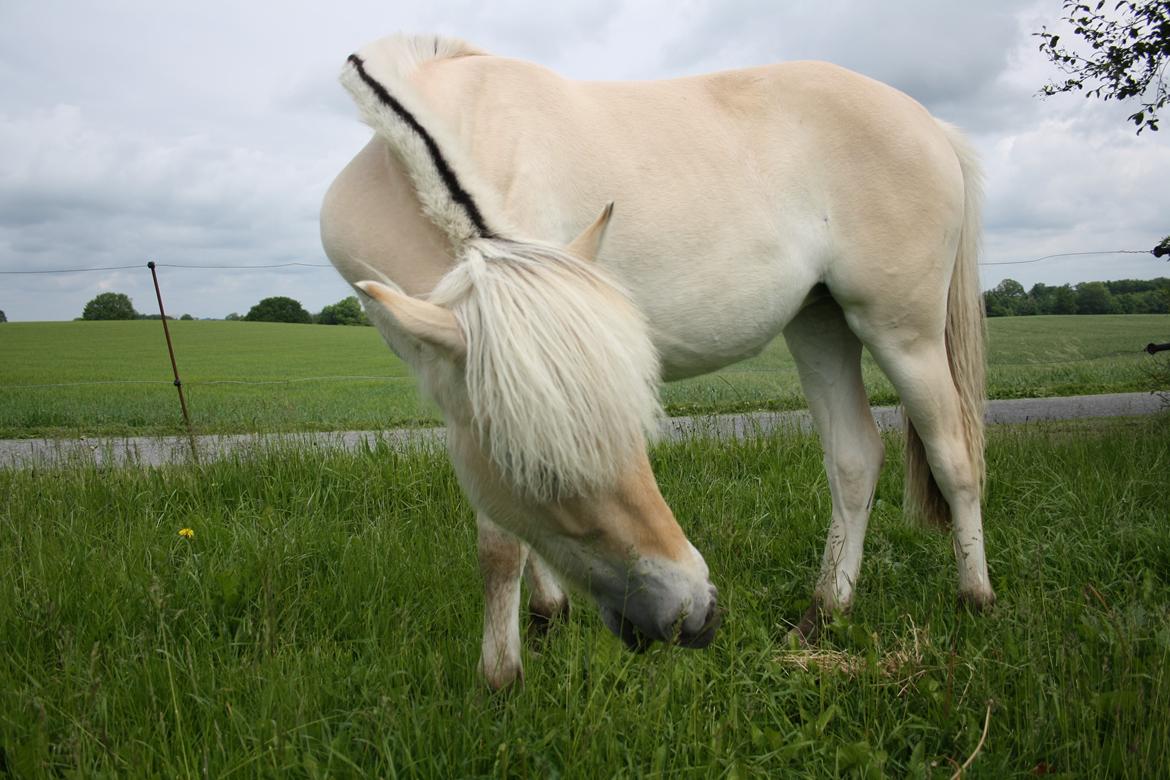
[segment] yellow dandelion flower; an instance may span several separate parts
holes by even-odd
[[[189,528],[183,528],[179,530],[178,535],[186,539],[193,539],[195,535],[194,529]]]

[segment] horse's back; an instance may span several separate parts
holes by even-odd
[[[925,207],[944,222],[961,213],[963,188],[957,161],[944,131],[921,105],[894,88],[829,63],[801,61],[661,81],[581,82],[566,79],[537,64],[485,54],[431,62],[419,69],[415,82],[437,116],[454,128],[478,170],[499,194],[508,218],[522,230],[547,240],[568,240],[606,200],[619,204],[612,238],[620,244],[635,243],[622,233],[623,225],[647,238],[627,248],[643,254],[646,242],[693,246],[700,235],[714,245],[748,229],[756,246],[786,233],[785,242],[802,241],[802,227],[828,217],[836,238],[868,245],[903,225],[917,224]]]
[[[823,282],[844,307],[862,307],[910,287],[945,297],[948,262],[962,219],[964,188],[957,160],[943,130],[922,106],[891,87],[827,63],[793,62],[663,81],[578,83],[532,63],[485,54],[424,61],[410,74],[411,89],[490,194],[493,222],[526,237],[564,243],[589,223],[602,203],[617,202],[601,259],[629,289],[649,317],[668,377],[701,373],[755,354],[799,311],[811,289]],[[343,254],[394,267],[389,276],[410,291],[426,291],[453,260],[440,235],[422,215],[407,174],[376,138],[341,176],[322,217],[354,226],[351,231],[322,228]]]

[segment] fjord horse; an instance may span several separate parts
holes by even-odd
[[[896,387],[908,416],[906,512],[952,526],[961,597],[979,606],[992,603],[980,518],[983,474],[983,315],[977,273],[980,189],[977,161],[959,133],[895,89],[826,63],[796,62],[659,82],[573,82],[531,63],[489,55],[453,38],[395,36],[350,55],[341,77],[375,135],[329,188],[321,215],[322,242],[335,267],[356,289],[390,347],[411,365],[446,417],[450,457],[478,514],[479,558],[486,588],[482,672],[495,689],[520,679],[519,580],[527,568],[533,612],[550,618],[568,606],[557,576],[595,599],[605,624],[635,650],[659,640],[703,648],[719,628],[718,598],[702,555],[690,544],[656,485],[645,450],[660,417],[656,383],[710,372],[756,354],[780,332],[789,344],[823,447],[832,499],[830,528],[812,606],[795,631],[810,637],[825,614],[851,605],[883,447],[868,406],[859,362],[864,344]]]

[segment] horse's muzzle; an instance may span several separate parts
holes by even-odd
[[[643,654],[656,641],[662,641],[690,649],[704,649],[711,643],[722,622],[723,614],[713,597],[703,623],[697,631],[690,632],[675,630],[668,634],[653,636],[644,631],[624,615],[604,608],[601,611],[603,621],[612,632],[619,637],[630,651]]]

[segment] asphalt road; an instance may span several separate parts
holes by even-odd
[[[40,439],[0,440],[0,467],[13,468],[91,463],[97,465],[157,465],[189,462],[193,443],[186,437],[130,437],[94,439]],[[194,443],[202,461],[228,457],[247,457],[249,453],[273,444],[288,444],[319,449],[369,447],[382,440],[396,447],[435,447],[443,444],[444,430],[439,428],[324,433],[256,434],[197,436]],[[1046,420],[1149,415],[1168,408],[1170,402],[1151,392],[1101,395],[990,401],[985,418],[992,424],[1016,424]],[[669,418],[663,421],[663,439],[678,439],[696,435],[720,438],[741,438],[785,430],[810,431],[813,425],[808,411],[784,412]],[[876,407],[872,410],[878,426],[886,430],[902,426],[898,407]]]

